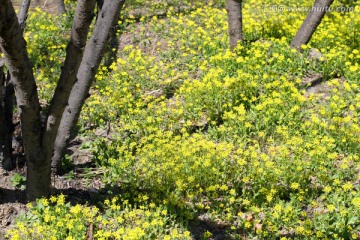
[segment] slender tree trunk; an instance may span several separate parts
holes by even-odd
[[[66,10],[64,0],[56,0],[57,10],[58,8],[58,13],[61,14],[66,13]]]
[[[234,49],[240,40],[240,43],[243,39],[242,28],[242,0],[226,0],[226,7],[228,14],[228,29],[230,40],[230,49]]]
[[[84,103],[89,94],[89,90],[101,61],[112,30],[115,27],[125,0],[105,0],[102,8],[98,15],[98,17],[93,34],[85,48],[83,58],[77,76],[78,81],[77,81],[72,89],[66,109],[62,117],[55,143],[54,154],[52,161],[53,165],[58,164],[62,159],[72,130],[77,121]]]
[[[19,24],[22,30],[24,30],[26,25],[26,20],[28,16],[28,12],[30,5],[31,0],[23,0],[21,6],[20,10],[19,11],[18,18]]]
[[[29,200],[33,200],[37,197],[42,196],[47,196],[50,191],[50,170],[47,174],[47,168],[50,169],[50,162],[48,167],[44,158],[41,154],[41,133],[40,106],[37,92],[37,88],[33,74],[30,61],[26,49],[26,43],[22,35],[22,31],[19,25],[15,11],[10,0],[0,0],[0,47],[5,57],[5,62],[11,75],[11,80],[14,85],[20,117],[23,142],[27,164],[27,194]]]
[[[108,45],[106,50],[104,54],[104,65],[105,67],[109,67],[113,62],[117,55],[117,51],[119,46],[119,40],[117,34],[117,30],[115,26],[111,32],[111,36],[110,36]],[[104,3],[104,0],[96,0],[97,2],[97,12],[98,14],[101,10]],[[114,52],[113,50],[114,48]]]
[[[0,0],[0,49],[4,54],[4,59],[11,76],[11,82],[14,86],[20,117],[23,143],[27,165],[27,198],[31,201],[43,196],[48,196],[50,192],[51,168],[51,159],[61,155],[66,146],[66,142],[72,128],[78,119],[81,110],[104,53],[111,31],[116,24],[125,0],[106,0],[100,12],[91,38],[85,47],[84,54],[82,53],[85,43],[94,8],[94,0],[79,0],[79,6],[83,3],[83,9],[78,10],[72,33],[72,38],[67,50],[68,55],[59,82],[59,86],[54,95],[45,125],[42,130],[40,116],[40,106],[37,92],[37,88],[26,49],[26,43],[22,35],[22,30],[18,22],[11,0]],[[0,115],[0,123],[6,122],[3,118],[4,114]],[[1,96],[4,92],[3,83],[1,85]],[[2,104],[0,112],[6,112]],[[54,142],[56,143],[53,149]]]
[[[4,104],[5,92],[5,76],[3,66],[4,68],[4,63],[2,59],[0,59],[0,161],[5,169],[5,164],[6,159],[5,142],[6,140],[5,136],[6,132],[5,121]]]
[[[12,155],[12,141],[14,129],[13,120],[13,112],[15,104],[15,101],[14,88],[9,71],[5,80],[5,86],[3,103],[4,125],[4,155],[3,168],[6,170],[10,170],[13,168]]]
[[[0,138],[3,138],[0,145],[2,148],[2,167],[6,170],[10,170],[13,168],[12,157],[12,142],[14,127],[12,122],[13,118],[13,110],[15,106],[15,100],[14,87],[11,79],[9,71],[6,77],[3,71],[3,61],[1,58],[0,74],[2,79],[0,79],[3,89],[2,96],[0,99],[2,107],[2,111],[0,111],[0,114],[2,114],[1,120],[2,120],[0,125],[2,129]],[[30,0],[23,0],[21,6],[18,16],[18,20],[21,30],[24,31],[28,14],[28,10],[30,5]]]
[[[316,0],[311,10],[308,14],[306,18],[290,44],[292,48],[298,48],[302,46],[303,44],[307,44],[310,40],[313,34],[321,22],[324,16],[333,2],[335,1],[333,0]]]
[[[52,100],[50,106],[42,140],[43,151],[45,151],[48,159],[51,159],[53,154],[54,143],[56,136],[64,110],[67,105],[71,90],[77,80],[76,76],[83,56],[84,47],[85,47],[90,25],[94,16],[95,0],[79,0],[76,8],[73,26],[72,28],[70,41],[66,51],[66,57],[58,83]],[[59,162],[52,162],[52,170],[55,174],[59,169]]]

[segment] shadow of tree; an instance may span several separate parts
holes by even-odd
[[[0,204],[13,203],[25,203],[26,195],[25,191],[23,190],[10,189],[0,188]]]

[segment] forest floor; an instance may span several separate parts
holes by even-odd
[[[72,141],[68,149],[68,157],[71,163],[62,175],[55,176],[52,180],[52,193],[56,195],[61,193],[67,196],[67,201],[74,204],[95,203],[103,200],[109,197],[109,190],[101,180],[100,175],[93,162],[93,157],[90,150],[81,148],[83,144],[95,140],[81,136],[77,136]],[[0,168],[0,239],[3,239],[6,231],[12,227],[15,218],[20,214],[26,212],[25,191],[20,189],[22,185],[16,180],[16,176],[26,176],[26,169],[22,155],[22,149],[17,147],[21,141],[19,134],[13,142],[14,156],[20,156],[13,160],[16,162],[16,168],[11,171],[5,171]],[[206,219],[200,219],[201,224],[189,225],[193,236],[200,239],[204,231],[208,230],[212,232],[212,239],[225,239],[225,227],[219,225],[214,225],[210,222],[206,222]],[[302,79],[304,85],[311,84],[306,93],[318,93],[326,96],[331,90],[325,83],[321,81],[321,75],[315,73],[307,76]],[[138,30],[132,33],[126,33],[122,34],[119,40],[120,50],[126,46],[134,44],[135,39],[139,38],[144,31],[139,23]],[[156,36],[146,36],[152,39],[156,39],[153,42],[143,46],[142,51],[150,53],[155,49],[155,43],[161,48],[162,44],[161,39],[157,39]],[[40,7],[49,12],[56,12],[56,8],[50,0]],[[99,138],[103,137],[103,133],[101,129],[94,129],[95,137]],[[14,5],[19,7],[19,0]],[[18,124],[17,117],[13,122]],[[151,34],[151,31],[146,31],[146,34]],[[110,195],[115,194],[116,189]],[[343,80],[337,79],[341,82]]]

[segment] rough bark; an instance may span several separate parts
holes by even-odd
[[[0,0],[0,47],[5,57],[5,62],[11,75],[11,80],[14,86],[20,118],[24,149],[27,162],[27,195],[29,200],[33,200],[37,197],[49,195],[50,189],[50,170],[47,174],[47,168],[50,169],[50,166],[41,154],[40,142],[41,136],[40,107],[37,92],[37,88],[33,74],[30,61],[26,49],[26,43],[22,35],[22,31],[19,25],[15,11],[10,0]]]
[[[230,40],[230,48],[233,49],[237,46],[238,42],[243,40],[242,27],[242,0],[227,0],[226,3],[226,9],[228,13],[228,29]]]
[[[13,111],[15,104],[15,100],[14,87],[9,73],[9,71],[5,80],[5,85],[3,102],[4,128],[4,149],[3,147],[4,153],[3,168],[6,170],[10,170],[13,168],[12,155],[12,139],[14,130],[13,119]],[[5,74],[4,77],[5,79]]]
[[[66,109],[62,117],[55,143],[54,151],[54,155],[51,162],[55,165],[61,161],[64,156],[66,146],[70,137],[70,133],[79,118],[80,112],[85,101],[88,96],[90,87],[92,83],[104,53],[112,30],[115,26],[119,17],[119,15],[125,1],[123,0],[105,0],[102,8],[98,15],[97,21],[94,30],[93,34],[85,48],[83,58],[77,76],[78,81],[77,81],[72,89]]]
[[[292,48],[298,48],[302,46],[303,44],[307,44],[310,40],[313,34],[321,22],[321,21],[329,8],[334,1],[335,0],[316,0],[311,10],[306,17],[306,18],[290,44]]]
[[[4,68],[4,63],[2,59],[0,59],[0,160],[3,166],[5,165],[6,158],[5,143],[5,135],[6,131],[5,124],[4,104],[5,88],[5,76],[3,70],[4,72],[3,66]]]
[[[67,47],[66,53],[66,57],[58,83],[52,100],[50,105],[42,141],[43,150],[46,154],[47,158],[52,159],[54,143],[63,112],[68,103],[68,99],[72,88],[76,81],[76,74],[78,71],[83,55],[84,47],[85,47],[90,25],[94,16],[95,0],[79,0],[76,8],[70,41]],[[60,163],[52,163],[53,172],[57,171]]]
[[[1,63],[0,69],[1,79],[0,81],[3,87],[3,95],[0,99],[2,106],[2,111],[0,111],[1,117],[1,121],[0,125],[2,129],[0,138],[2,138],[0,145],[2,147],[1,151],[2,157],[2,167],[6,170],[10,170],[13,168],[12,157],[12,142],[14,127],[12,122],[13,118],[13,110],[15,106],[15,100],[14,87],[11,79],[9,71],[6,78],[3,70],[3,61],[4,60],[0,59]],[[18,16],[18,21],[21,29],[23,32],[26,25],[26,21],[30,4],[30,0],[23,0],[20,9]]]
[[[66,10],[64,0],[57,0],[55,1],[57,6],[58,12],[60,14],[66,13]]]

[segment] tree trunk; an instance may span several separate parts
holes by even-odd
[[[19,110],[23,143],[27,165],[27,197],[30,202],[42,196],[48,196],[50,192],[51,172],[51,158],[54,150],[54,159],[58,156],[63,157],[63,153],[71,130],[78,119],[81,110],[104,53],[111,31],[116,24],[125,0],[106,0],[100,12],[91,38],[85,47],[84,55],[82,51],[84,47],[94,8],[94,0],[79,0],[79,6],[83,5],[84,9],[78,9],[72,33],[72,37],[67,50],[67,56],[60,80],[51,105],[45,125],[42,130],[40,115],[40,106],[37,92],[37,88],[26,49],[26,43],[22,35],[22,30],[18,22],[11,0],[0,0],[0,49],[4,54],[4,59],[11,76],[11,84],[9,81],[7,86],[14,85],[17,103]],[[3,131],[4,114],[0,114],[1,131]],[[2,83],[0,90],[3,96],[4,90]],[[6,112],[2,104],[0,112]]]
[[[242,0],[227,0],[226,3],[226,9],[228,13],[228,29],[230,40],[230,48],[233,49],[237,46],[238,42],[243,40],[242,29]]]
[[[62,117],[55,143],[54,154],[52,160],[53,166],[57,165],[63,159],[66,146],[70,137],[70,133],[77,121],[84,103],[89,94],[89,90],[101,61],[112,30],[116,25],[125,0],[105,0],[100,12],[99,12],[98,17],[93,34],[85,48],[83,58],[77,76],[77,81],[72,89],[66,109]]]
[[[22,35],[22,31],[19,25],[15,11],[10,0],[2,0],[0,3],[0,47],[5,57],[5,62],[11,75],[11,80],[14,85],[20,117],[23,142],[27,164],[27,192],[29,200],[33,200],[37,197],[42,196],[47,196],[50,191],[50,166],[48,167],[49,171],[47,173],[47,165],[49,165],[41,155],[41,150],[40,145],[41,135],[40,106],[37,93],[37,88],[33,74],[30,61],[26,49],[26,43]]]
[[[58,83],[52,100],[50,105],[42,141],[43,150],[46,154],[47,158],[51,160],[53,153],[54,143],[56,136],[64,110],[68,103],[68,99],[73,86],[77,80],[76,76],[83,56],[84,47],[85,47],[90,25],[94,16],[95,0],[79,0],[76,8],[70,41],[66,51],[66,57]],[[55,174],[59,169],[59,162],[53,163],[52,164],[52,170]]]
[[[310,40],[313,34],[321,22],[321,21],[326,13],[329,9],[334,0],[316,0],[311,10],[306,17],[306,18],[290,44],[292,48],[298,48],[305,44],[307,44]]]
[[[19,11],[18,18],[19,24],[22,30],[24,30],[26,25],[26,20],[28,16],[28,12],[30,5],[31,0],[23,0],[21,6],[20,10]]]
[[[57,10],[58,8],[58,13],[61,14],[66,13],[66,10],[64,0],[56,0]]]
[[[5,169],[7,154],[5,150],[5,146],[6,136],[5,138],[6,133],[5,120],[4,106],[5,90],[5,76],[3,71],[4,63],[2,59],[0,59],[0,161]]]
[[[2,115],[0,118],[0,124],[1,128],[0,133],[1,134],[0,138],[0,155],[1,155],[0,159],[2,162],[2,167],[6,170],[10,170],[13,168],[12,157],[12,140],[14,128],[12,121],[13,119],[13,111],[15,103],[14,87],[11,80],[9,71],[6,78],[5,76],[3,67],[4,65],[3,59],[0,58],[0,84],[2,88],[0,96],[1,107],[0,114]],[[25,27],[28,14],[28,10],[30,5],[30,0],[23,0],[21,6],[18,16],[18,20],[21,30],[23,31]]]
[[[118,28],[114,27],[111,32],[108,45],[103,57],[104,59],[104,66],[106,67],[110,67],[110,66],[114,61],[117,55],[117,51],[119,47],[119,40],[117,34],[117,29]],[[104,0],[96,0],[97,2],[97,11],[98,15],[101,10],[104,3]]]
[[[104,3],[104,0],[96,0],[97,4],[97,11],[100,12],[102,7]]]
[[[5,170],[9,170],[13,169],[12,154],[12,141],[14,129],[13,120],[13,112],[15,104],[15,99],[14,88],[9,71],[8,73],[5,82],[6,84],[4,94],[4,103],[3,107],[4,113],[3,111],[4,117],[4,156],[3,167]]]

